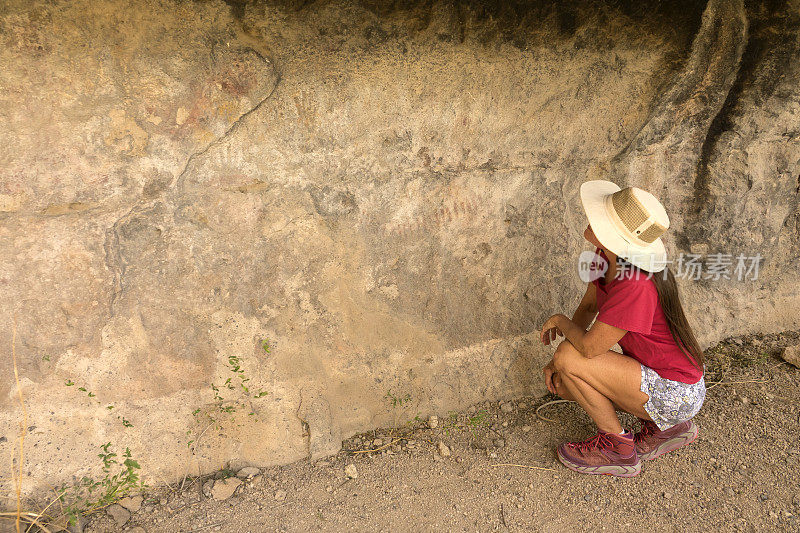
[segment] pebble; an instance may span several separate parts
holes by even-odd
[[[664,498],[667,499],[671,499],[672,495],[670,492],[664,492],[663,495]]]
[[[106,508],[107,514],[116,522],[119,527],[121,527],[129,520],[131,516],[130,512],[119,504],[112,504]]]
[[[739,402],[745,405],[749,404],[750,403],[750,399],[746,396],[738,396],[737,399]]]
[[[505,428],[506,427],[508,427],[509,423],[507,421],[503,421],[505,422],[502,422],[501,426]]]
[[[237,477],[241,479],[246,479],[260,474],[260,468],[249,466],[251,467],[245,467],[241,469],[237,472]]]
[[[523,433],[528,433],[530,430],[531,432],[532,427],[528,425],[523,425],[521,429],[522,429]]]
[[[372,445],[375,447],[379,447],[383,445],[383,440],[379,438],[377,438],[372,441]]]
[[[346,476],[350,479],[355,479],[358,477],[358,473],[355,465],[353,464],[349,464],[344,467],[344,472]]]
[[[526,402],[519,402],[517,405],[518,409],[525,409],[528,407]]]
[[[781,357],[786,361],[796,367],[800,368],[800,345],[786,346],[781,353]]]
[[[494,440],[494,443],[496,447],[501,448],[505,447],[506,443],[504,439],[500,438]]]
[[[434,415],[431,415],[428,419],[427,423],[429,428],[432,429],[436,429],[439,425],[439,420],[438,416]]]
[[[285,501],[286,498],[288,494],[286,490],[280,489],[274,493],[274,496],[275,500],[280,502]]]
[[[759,499],[762,501],[766,501],[770,498],[769,497],[766,493],[762,493],[759,495]]]
[[[451,456],[451,451],[449,447],[442,441],[441,440],[437,443],[437,447],[439,454],[443,457],[447,457]]]
[[[507,413],[511,413],[514,409],[513,405],[509,402],[505,402],[500,405],[500,408],[502,412]]]
[[[131,512],[137,512],[141,508],[143,500],[142,496],[128,496],[118,501],[117,503],[126,509]]]
[[[214,484],[211,490],[211,495],[215,500],[220,501],[226,500],[232,496],[238,487],[242,484],[241,480],[235,477],[231,477],[229,478],[221,479],[214,482]]]

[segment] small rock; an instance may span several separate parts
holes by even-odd
[[[325,489],[327,493],[328,491],[330,494],[334,490],[332,486],[331,485],[327,485]]]
[[[331,462],[322,460],[324,461],[318,461],[316,464],[316,466],[321,467],[327,467],[331,465]]]
[[[279,502],[285,501],[286,498],[288,494],[286,490],[280,489],[274,493],[274,497],[276,501],[281,501]]]
[[[750,399],[746,396],[739,395],[737,398],[738,401],[743,404],[746,405],[750,403]]]
[[[501,411],[505,413],[509,413],[513,412],[514,408],[512,404],[509,402],[505,402],[500,405],[500,407]]]
[[[769,498],[769,497],[766,493],[762,493],[759,495],[759,499],[763,502],[763,501],[767,501]]]
[[[131,516],[130,512],[119,504],[112,504],[106,508],[107,514],[116,522],[119,527],[121,527],[129,520]]]
[[[231,477],[223,479],[216,480],[211,490],[211,495],[215,500],[220,501],[226,500],[232,496],[236,490],[242,483],[242,481],[236,477]]]
[[[664,499],[671,499],[672,495],[670,492],[664,492],[663,495]]]
[[[428,419],[427,424],[428,422],[428,427],[431,429],[436,429],[439,425],[439,420],[438,416],[434,415],[431,415]]]
[[[358,473],[355,465],[353,464],[349,464],[344,467],[344,472],[346,476],[350,479],[355,479],[358,477]]]
[[[133,513],[137,512],[141,507],[143,500],[142,496],[131,496],[120,499],[117,503],[129,511]]]
[[[508,427],[509,424],[508,421],[503,421],[501,425],[501,426],[505,428]]]
[[[525,425],[521,428],[524,433],[529,433],[527,432],[531,431],[532,427],[528,425]]]
[[[743,342],[742,340],[738,338],[734,338],[732,341],[735,345],[740,346],[742,346]]]
[[[244,467],[237,472],[237,477],[241,479],[246,479],[260,474],[260,469],[256,467]]]
[[[494,440],[494,443],[496,447],[501,448],[505,447],[506,443],[504,439],[500,438]]]
[[[591,502],[592,498],[591,494],[586,494],[585,496],[584,494],[583,500],[586,502]]]
[[[786,346],[781,353],[781,356],[785,361],[798,368],[800,368],[800,345]]]
[[[263,481],[264,477],[264,476],[259,474],[250,479],[250,483],[253,485],[258,485]]]
[[[451,456],[451,451],[449,447],[442,441],[440,440],[437,444],[438,451],[441,456],[443,457],[447,457]]]
[[[525,409],[528,407],[526,402],[520,402],[517,404],[517,408],[520,409]]]
[[[383,445],[383,440],[379,438],[377,438],[372,441],[373,448],[374,447],[379,447]]]
[[[778,517],[777,513],[773,512],[775,511],[770,511],[769,514],[770,518],[775,519],[779,518]]]

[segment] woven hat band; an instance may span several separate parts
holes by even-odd
[[[612,221],[622,236],[631,243],[641,246],[646,246],[651,244],[666,231],[666,227],[656,222],[655,215],[650,213],[634,195],[632,188],[628,187],[612,194],[605,198],[606,209]]]

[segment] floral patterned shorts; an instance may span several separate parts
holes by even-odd
[[[641,383],[640,390],[650,397],[643,407],[660,429],[664,430],[694,417],[700,409],[704,401],[706,394],[704,376],[696,384],[689,384],[664,378],[658,375],[656,371],[644,365],[641,365]]]

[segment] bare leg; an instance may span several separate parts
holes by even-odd
[[[610,351],[589,359],[580,354],[569,341],[564,340],[558,347],[553,359],[558,376],[555,382],[557,391],[562,398],[576,400],[602,431],[618,434],[623,429],[615,412],[615,407],[645,419],[650,419],[643,407],[648,399],[647,395],[640,391],[641,375],[641,368],[638,362],[631,358],[615,352]]]

